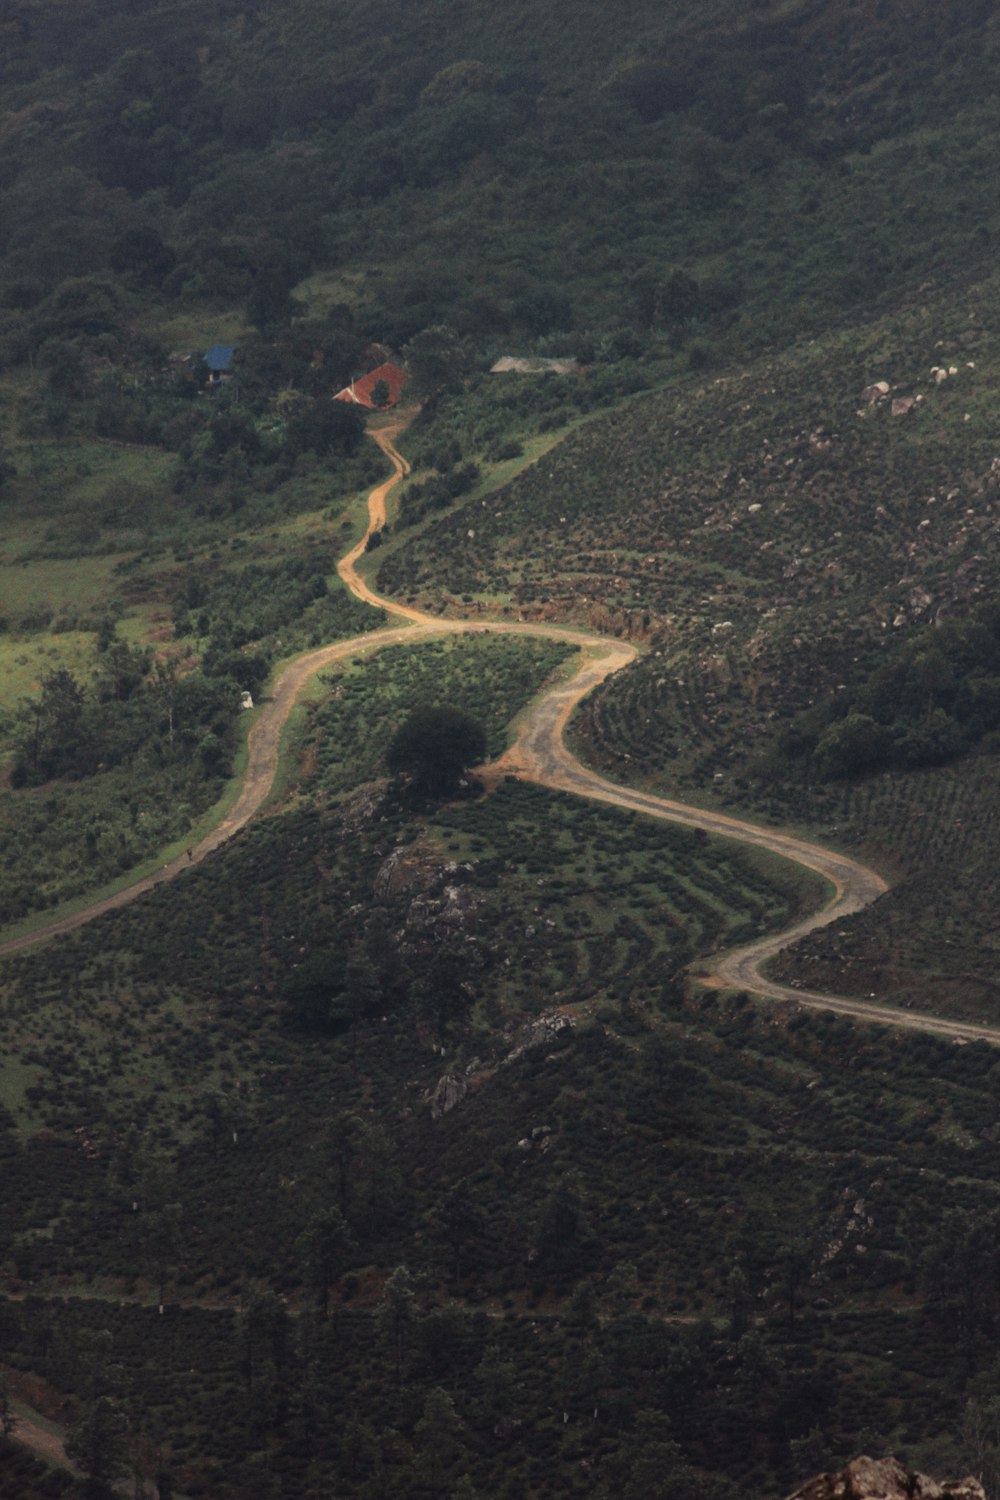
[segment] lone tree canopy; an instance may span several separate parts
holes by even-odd
[[[428,704],[417,707],[399,726],[388,747],[387,762],[391,773],[408,773],[415,784],[432,793],[449,793],[456,789],[465,770],[483,759],[486,752],[486,734],[479,722],[463,711],[447,705]]]

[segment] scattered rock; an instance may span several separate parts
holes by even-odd
[[[876,1460],[863,1456],[853,1460],[842,1472],[821,1474],[796,1491],[788,1500],[986,1500],[985,1493],[980,1483],[972,1477],[938,1483],[924,1475],[910,1471],[895,1458]]]
[[[893,398],[890,410],[892,416],[895,417],[908,414],[912,410],[916,403],[916,398],[911,396],[900,396]]]

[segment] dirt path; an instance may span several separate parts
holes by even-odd
[[[51,1465],[79,1473],[66,1454],[62,1438],[25,1415],[17,1413],[16,1424],[13,1435],[15,1441],[28,1449],[37,1457]]]
[[[26,1448],[30,1448],[34,1455],[49,1464],[55,1464],[56,1469],[69,1469],[78,1474],[66,1456],[66,1451],[63,1447],[63,1440],[23,1416],[18,1416],[17,1423],[13,1435],[16,1441]]]
[[[410,464],[396,449],[395,440],[412,419],[412,413],[401,413],[391,422],[369,428],[369,434],[379,446],[393,467],[393,474],[370,493],[368,503],[368,526],[363,536],[352,549],[337,565],[337,571],[345,585],[359,600],[415,622],[426,623],[434,618],[425,613],[393,601],[383,599],[373,592],[357,571],[357,563],[364,553],[369,536],[383,528],[387,520],[387,497],[391,490],[410,473]]]
[[[41,1425],[29,1416],[22,1414],[26,1409],[19,1402],[16,1426],[12,1435],[13,1441],[29,1450],[34,1456],[50,1466],[65,1470],[81,1478],[83,1473],[67,1456],[61,1431],[51,1430],[56,1424]],[[112,1485],[115,1494],[134,1500],[136,1489],[134,1480],[122,1480]],[[141,1481],[141,1494],[151,1500],[155,1493],[155,1487],[152,1481]]]
[[[370,535],[386,525],[388,494],[411,469],[394,444],[413,413],[397,413],[394,418],[368,430],[393,467],[391,476],[370,492],[368,525],[364,535],[338,565],[338,574],[355,597],[405,622],[315,650],[291,663],[279,676],[271,697],[259,707],[248,741],[248,764],[237,802],[215,829],[188,852],[118,893],[0,946],[0,956],[79,927],[108,911],[117,909],[202,861],[249,822],[265,802],[278,770],[281,732],[295,703],[312,676],[322,668],[390,645],[448,635],[481,633],[548,637],[578,646],[582,658],[573,676],[545,692],[523,715],[516,741],[501,759],[483,771],[490,781],[506,773],[616,806],[748,843],[794,861],[822,875],[833,887],[831,899],[818,911],[781,932],[708,960],[697,975],[701,983],[716,987],[748,989],[764,997],[964,1039],[983,1039],[1000,1045],[1000,1029],[898,1010],[889,1006],[792,988],[767,978],[760,970],[778,952],[808,933],[863,909],[887,891],[888,885],[877,873],[852,859],[805,840],[726,815],[707,811],[610,782],[582,765],[567,749],[562,735],[577,704],[608,677],[631,663],[639,653],[630,644],[568,627],[517,622],[443,619],[376,594],[356,568]]]

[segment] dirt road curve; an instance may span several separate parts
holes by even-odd
[[[967,1024],[898,1010],[888,1006],[791,988],[768,979],[760,970],[778,952],[807,933],[854,913],[878,899],[889,888],[879,875],[858,862],[810,842],[719,813],[713,813],[612,783],[582,765],[566,748],[562,735],[573,709],[601,682],[633,661],[638,653],[629,644],[569,628],[520,622],[442,619],[377,595],[356,570],[370,533],[385,526],[387,494],[410,470],[394,443],[409,419],[404,415],[369,431],[392,465],[393,475],[370,493],[367,532],[338,565],[339,575],[354,596],[404,622],[316,650],[292,662],[279,676],[270,699],[259,707],[249,738],[248,765],[238,800],[228,815],[191,851],[124,890],[81,911],[0,946],[0,956],[81,926],[105,912],[120,907],[207,857],[249,822],[268,797],[277,770],[281,733],[294,704],[312,676],[326,666],[395,644],[454,634],[491,633],[550,637],[580,647],[581,661],[574,675],[545,692],[524,714],[515,744],[489,772],[491,780],[503,773],[750,844],[795,861],[821,874],[832,886],[831,898],[821,910],[782,932],[708,961],[699,977],[706,985],[750,990],[764,997],[968,1040],[980,1038],[1000,1045],[1000,1028]]]
[[[18,1443],[28,1448],[39,1458],[49,1464],[77,1473],[79,1472],[67,1457],[62,1438],[23,1415],[17,1415],[14,1435]]]

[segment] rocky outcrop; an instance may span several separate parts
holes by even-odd
[[[431,1117],[436,1120],[456,1107],[463,1101],[468,1092],[468,1084],[463,1076],[452,1074],[445,1074],[439,1080],[430,1097]]]
[[[373,884],[373,893],[378,900],[390,899],[428,885],[434,877],[434,869],[427,860],[417,857],[402,847],[391,852],[383,861],[376,873]]]
[[[796,1491],[788,1500],[985,1500],[985,1493],[979,1482],[971,1477],[959,1480],[937,1482],[924,1475],[910,1471],[895,1458],[877,1460],[863,1456],[853,1460],[842,1472],[821,1474]]]
[[[481,903],[481,897],[464,885],[447,884],[434,891],[428,892],[416,897],[410,902],[406,918],[406,926],[409,931],[431,929],[443,936],[448,931],[459,935]]]
[[[468,937],[465,930],[481,904],[481,897],[464,882],[475,866],[470,863],[460,864],[453,862],[441,865],[419,850],[399,848],[393,851],[382,862],[373,880],[373,893],[378,900],[396,902],[405,907],[404,923],[406,931],[446,939]]]
[[[513,1047],[503,1061],[506,1065],[515,1061],[534,1048],[550,1044],[556,1040],[562,1032],[572,1028],[573,1022],[565,1013],[550,1011],[542,1014],[520,1029]]]

